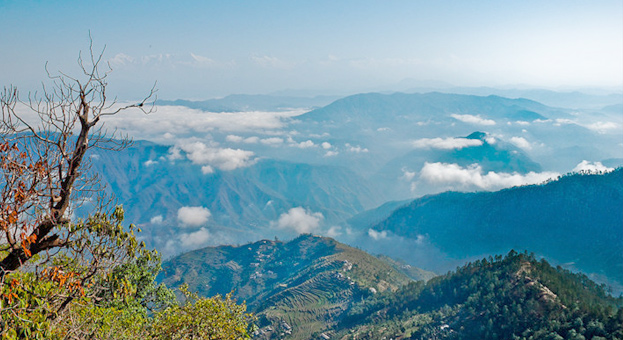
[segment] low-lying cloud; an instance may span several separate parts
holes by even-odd
[[[530,150],[532,149],[532,145],[526,139],[522,137],[511,137],[510,142],[516,146],[522,149],[526,150]]]
[[[369,228],[371,229],[368,229],[368,236],[375,240],[387,239],[388,235],[387,231],[377,231],[373,229]]]
[[[207,208],[199,206],[184,206],[179,209],[177,215],[177,219],[181,222],[183,227],[194,227],[198,226],[203,225],[208,221],[211,216],[211,212]]]
[[[458,138],[422,138],[412,142],[413,147],[423,149],[441,149],[443,150],[460,149],[467,147],[480,146],[483,144],[483,141],[478,139]]]
[[[466,123],[479,125],[488,126],[496,125],[496,122],[493,120],[482,118],[480,116],[476,116],[467,114],[459,115],[461,114],[453,114],[450,116],[458,120]]]
[[[287,213],[283,213],[276,222],[271,223],[273,227],[295,231],[298,233],[311,233],[319,231],[320,225],[324,218],[323,214],[318,212],[313,212],[302,207],[296,207],[290,209]]]
[[[211,167],[205,169],[210,169],[214,167],[224,171],[228,171],[253,165],[257,161],[254,157],[255,154],[251,151],[239,149],[210,147],[201,142],[194,142],[183,144],[177,147],[185,152],[187,158],[193,162],[192,163]],[[211,171],[205,172],[203,173],[210,173]],[[170,154],[174,154],[174,152],[170,152]]]
[[[420,173],[420,179],[427,182],[435,184],[445,185],[461,189],[466,189],[475,188],[487,190],[497,190],[509,187],[541,183],[551,179],[558,178],[561,174],[554,172],[544,172],[538,173],[534,172],[530,172],[526,174],[494,172],[492,171],[485,173],[480,165],[476,164],[463,168],[457,164],[437,163],[430,163],[426,162]]]
[[[572,171],[575,172],[602,173],[600,172],[610,172],[614,170],[614,168],[612,168],[605,166],[600,162],[590,162],[586,160],[584,160],[578,164]]]
[[[206,228],[202,228],[194,232],[188,233],[183,233],[179,235],[179,239],[181,244],[184,248],[194,248],[203,245],[211,238],[211,234]]]
[[[157,110],[148,116],[137,110],[130,110],[118,115],[107,117],[106,123],[110,128],[115,128],[121,132],[126,133],[138,139],[144,139],[156,142],[164,142],[169,139],[172,132],[179,136],[203,134],[213,131],[219,131],[223,133],[236,133],[273,134],[278,133],[289,124],[291,118],[306,112],[302,110],[296,110],[284,112],[262,112],[258,111],[242,112],[223,112],[219,113],[207,112],[182,106],[157,106]],[[164,135],[168,134],[169,138]]]

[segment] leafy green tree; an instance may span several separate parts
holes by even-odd
[[[240,305],[233,300],[230,293],[224,297],[218,296],[207,298],[199,298],[196,294],[189,291],[187,285],[183,285],[180,290],[185,299],[184,304],[171,306],[158,314],[152,330],[155,339],[194,339],[217,340],[228,340],[249,339],[251,330],[248,325],[253,321],[253,316],[245,312],[247,307],[244,303]]]

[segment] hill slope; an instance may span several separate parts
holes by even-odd
[[[312,333],[321,331],[336,323],[344,312],[355,302],[376,292],[396,290],[412,280],[399,271],[394,264],[383,261],[360,250],[349,247],[330,238],[308,235],[303,235],[289,242],[273,241],[266,240],[237,247],[231,246],[209,247],[184,254],[165,262],[161,280],[169,286],[177,286],[183,283],[189,284],[190,289],[206,296],[228,293],[233,290],[235,296],[246,301],[250,309],[259,316],[262,338],[269,338],[274,332],[290,332],[292,339],[308,339]],[[429,278],[430,273],[420,272]],[[410,274],[418,273],[411,269]]]
[[[339,325],[329,333],[335,339],[531,339],[620,339],[623,334],[623,298],[614,299],[584,275],[571,273],[560,268],[553,268],[544,260],[538,261],[531,255],[511,252],[504,258],[499,256],[470,263],[448,274],[434,278],[425,284],[417,282],[408,285],[395,292],[379,294],[355,305]]]
[[[506,252],[511,249],[529,249],[558,263],[564,263],[588,273],[600,274],[623,284],[623,183],[623,168],[600,175],[579,174],[564,176],[547,184],[517,187],[496,192],[463,193],[451,192],[420,198],[396,210],[387,218],[371,228],[377,231],[387,231],[400,236],[415,239],[424,237],[433,245],[452,258],[457,259]]]
[[[102,180],[124,205],[127,218],[135,223],[145,225],[145,242],[164,251],[166,242],[177,237],[180,232],[193,231],[188,227],[181,229],[177,211],[183,206],[199,206],[207,208],[212,214],[206,226],[223,234],[220,243],[237,243],[275,236],[286,237],[290,235],[288,230],[270,229],[270,224],[292,208],[303,207],[314,213],[322,213],[324,223],[334,224],[375,205],[381,203],[384,196],[373,183],[364,179],[349,169],[337,166],[304,164],[275,160],[261,159],[251,166],[230,171],[215,170],[212,174],[203,174],[200,166],[185,160],[169,161],[169,147],[142,141],[138,141],[130,148],[117,152],[100,151],[91,160],[93,170],[101,174]],[[159,223],[152,223],[151,219],[160,215]]]

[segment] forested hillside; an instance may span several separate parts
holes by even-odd
[[[512,249],[528,249],[551,260],[585,272],[604,276],[623,284],[623,183],[623,169],[619,168],[613,172],[601,174],[589,174],[585,173],[568,175],[544,184],[519,187],[493,192],[482,192],[468,193],[450,192],[419,198],[396,210],[384,220],[371,228],[377,231],[388,231],[400,236],[415,239],[425,237],[428,242],[451,258],[458,259],[489,254],[504,253]]]
[[[623,298],[614,299],[606,293],[603,286],[598,286],[582,274],[574,274],[559,267],[555,268],[544,260],[539,261],[532,255],[512,251],[504,258],[498,256],[473,262],[445,275],[434,278],[426,283],[414,282],[397,291],[378,294],[354,306],[331,334],[336,339],[546,339],[620,339],[623,335]]]

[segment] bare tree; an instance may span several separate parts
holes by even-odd
[[[94,54],[91,41],[88,59],[77,58],[81,73],[78,77],[72,77],[64,73],[53,75],[48,72],[51,83],[47,88],[44,84],[42,94],[29,94],[26,100],[21,99],[15,87],[5,88],[0,97],[2,120],[0,130],[0,275],[16,270],[37,255],[61,251],[75,243],[76,237],[85,237],[85,224],[73,223],[70,212],[83,202],[94,199],[101,190],[96,173],[89,172],[87,152],[92,149],[98,148],[120,150],[132,143],[128,138],[118,136],[103,129],[103,119],[107,116],[115,115],[125,110],[135,108],[147,113],[153,111],[154,88],[138,103],[120,106],[115,99],[110,100],[107,95],[107,76],[111,69],[103,60],[103,53]]]

